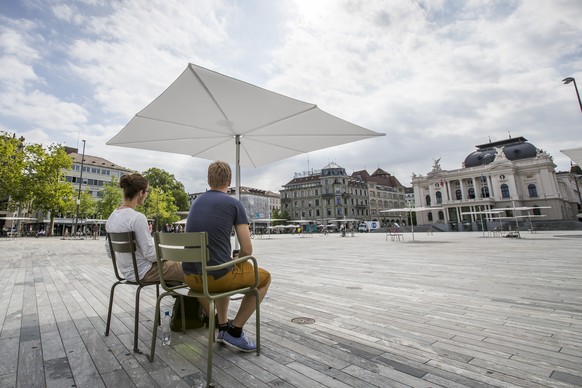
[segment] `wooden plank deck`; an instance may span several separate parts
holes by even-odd
[[[254,241],[256,255],[273,276],[272,288],[262,306],[262,355],[236,353],[215,343],[213,375],[217,387],[582,387],[582,234],[578,232],[544,232],[522,235],[522,239],[491,238],[475,233],[416,234],[414,243],[406,233],[404,242],[386,241],[384,234],[370,233],[341,238],[338,234],[305,237],[279,236]],[[25,238],[0,241],[0,387],[204,387],[206,364],[206,329],[173,334],[172,345],[166,348],[158,342],[155,362],[149,363],[145,355],[132,353],[134,287],[118,286],[110,336],[104,336],[109,290],[114,278],[109,260],[104,253],[104,240],[63,240],[48,238]],[[140,321],[140,350],[149,353],[155,297],[153,288],[142,290]],[[174,299],[166,298],[163,309],[170,309]],[[254,335],[251,321],[246,328]],[[293,318],[307,318],[294,323]]]

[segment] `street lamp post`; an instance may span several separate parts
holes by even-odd
[[[82,139],[83,143],[83,147],[81,163],[79,182],[78,196],[77,200],[76,209],[75,224],[73,234],[75,237],[77,233],[78,223],[79,211],[81,199],[81,192],[82,188],[84,160],[85,150],[86,141]]]
[[[564,83],[565,84],[573,83],[574,85],[578,100],[581,111],[582,111],[582,101],[580,97],[580,96],[575,79],[574,77],[567,77],[562,80]]]

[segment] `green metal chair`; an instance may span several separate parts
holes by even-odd
[[[139,310],[141,288],[156,285],[156,296],[159,297],[159,281],[153,282],[145,282],[140,280],[138,276],[136,257],[135,253],[136,249],[135,237],[134,232],[122,232],[120,233],[107,233],[107,239],[110,249],[112,262],[116,278],[119,280],[111,286],[108,313],[106,327],[105,336],[109,335],[111,319],[115,288],[121,284],[137,286],[135,300],[134,323],[134,347],[133,351],[137,353],[141,353],[138,347]],[[133,266],[135,281],[129,281],[120,275],[117,264],[117,255],[120,253],[127,253],[131,254]]]
[[[253,293],[256,298],[256,343],[257,347],[256,354],[260,356],[260,301],[258,287],[259,280],[258,265],[255,257],[251,256],[242,257],[220,265],[209,266],[207,263],[209,259],[208,236],[206,232],[173,233],[163,233],[155,232],[154,239],[158,261],[167,260],[182,262],[201,263],[203,284],[202,292],[193,291],[187,285],[169,286],[164,280],[162,270],[160,274],[161,284],[164,291],[157,299],[151,349],[149,360],[153,362],[154,358],[161,299],[168,295],[199,298],[208,298],[209,304],[208,325],[207,385],[211,387],[212,379],[212,367],[213,345],[215,338],[215,300],[237,294]],[[209,292],[207,278],[209,272],[230,267],[242,262],[251,260],[255,271],[255,281],[254,286],[231,290],[227,292],[215,293]],[[184,316],[184,310],[181,315]]]

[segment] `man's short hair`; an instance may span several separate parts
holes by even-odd
[[[221,161],[215,161],[210,164],[208,170],[208,183],[211,188],[221,188],[227,186],[227,187],[231,184],[231,180],[232,174],[231,169],[228,163]]]

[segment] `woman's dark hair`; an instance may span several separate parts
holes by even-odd
[[[136,173],[124,175],[120,178],[119,186],[123,189],[124,193],[124,198],[130,200],[136,197],[139,192],[143,190],[147,190],[149,184],[147,179],[141,175]]]

